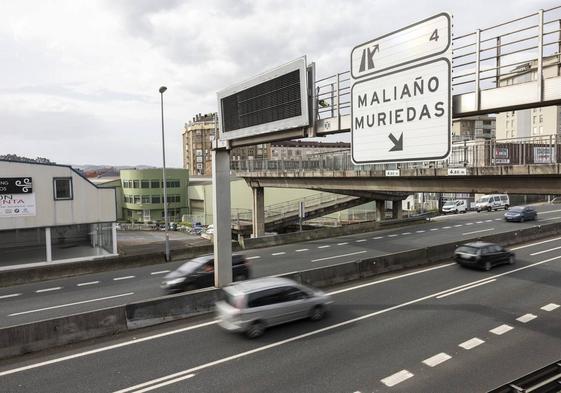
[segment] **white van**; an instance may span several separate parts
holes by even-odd
[[[466,200],[449,200],[444,203],[444,204],[442,208],[442,212],[443,214],[452,213],[464,213],[466,212],[468,207],[467,202]]]
[[[495,211],[501,209],[508,210],[510,203],[509,198],[507,194],[491,194],[489,195],[484,195],[478,200],[476,204],[476,208],[477,212],[484,210],[490,211],[495,210]]]

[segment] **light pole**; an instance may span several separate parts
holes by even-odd
[[[168,263],[170,260],[170,252],[168,226],[169,228],[168,207],[167,191],[166,170],[165,145],[164,128],[163,98],[163,94],[168,88],[164,86],[159,87],[159,92],[161,96],[161,108],[162,142],[163,168],[162,170],[163,176],[163,188],[164,210],[165,239],[165,259]]]

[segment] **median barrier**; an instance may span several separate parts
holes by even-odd
[[[305,285],[310,285],[316,287],[326,287],[350,281],[358,280],[360,277],[360,272],[356,263],[357,262],[348,262],[339,264],[323,267],[301,271],[299,277],[301,283]]]
[[[0,328],[0,359],[16,356],[49,348],[65,345],[99,337],[112,335],[126,331],[127,327],[124,305],[89,312],[15,326]]]

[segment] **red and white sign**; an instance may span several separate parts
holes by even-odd
[[[36,216],[36,208],[35,193],[30,194],[0,194],[0,218],[7,218],[31,216]]]

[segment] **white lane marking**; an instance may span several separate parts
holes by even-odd
[[[395,237],[399,235],[396,234],[390,234],[392,235],[388,235],[388,237]]]
[[[461,289],[456,290],[451,292],[448,292],[442,295],[435,297],[439,299],[441,298],[444,298],[448,296],[468,290],[476,287],[494,282],[497,279],[493,279],[487,281],[481,282],[477,284],[465,287]]]
[[[561,217],[561,216],[556,216],[558,217],[554,217],[543,219],[539,220],[541,221],[547,221],[551,220],[560,219]]]
[[[283,255],[287,253],[285,252],[275,252],[277,253],[273,253],[270,255],[274,256]]]
[[[531,253],[530,256],[540,255],[541,254],[553,251],[560,249],[561,249],[561,246],[557,247],[556,247],[549,249],[537,252]]]
[[[336,244],[339,246],[343,245],[347,245],[349,243],[347,242],[343,242]]]
[[[0,300],[1,299],[16,297],[22,295],[21,293],[16,293],[12,294],[4,295],[0,296]]]
[[[155,275],[168,273],[171,271],[169,270],[163,270],[161,271],[157,271],[149,273],[152,275]],[[256,257],[249,257],[251,258],[246,258],[248,259],[252,259]]]
[[[496,228],[489,228],[487,229],[475,231],[470,232],[462,233],[463,236],[477,233],[485,232],[490,231],[492,231]]]
[[[156,339],[163,337],[217,324],[217,321],[212,321],[179,329],[128,341],[117,344],[88,351],[50,360],[0,372],[0,377],[65,361],[115,349]],[[350,324],[398,309],[432,298],[447,291],[437,293],[433,294],[382,310],[346,321],[298,336],[290,338],[287,342],[292,342],[304,338]],[[327,293],[333,295],[377,284],[382,282],[395,280],[400,278],[418,274],[425,272],[452,266],[457,264],[455,262],[401,275],[378,281]],[[561,258],[560,256],[542,261],[493,276],[498,277],[512,274],[516,272],[547,263]],[[248,353],[242,353],[234,356],[237,358],[254,353],[262,349],[258,348]],[[279,342],[271,344],[263,350],[287,343],[286,342]],[[227,359],[216,364],[231,360]],[[196,369],[201,369],[204,367],[200,366]],[[210,364],[206,367],[208,367],[215,364]],[[185,371],[178,374],[185,374]],[[469,285],[476,282],[463,285]]]
[[[248,257],[245,259],[250,260],[259,259],[262,257],[260,256],[251,256],[253,257]]]
[[[537,316],[533,314],[526,314],[516,319],[518,321],[522,323],[526,323],[536,318],[537,318]]]
[[[62,287],[51,287],[53,288],[49,288],[37,290],[34,292],[39,293],[54,291],[62,289]]]
[[[303,248],[305,249],[298,249],[294,251],[296,252],[300,252],[309,251],[309,249],[307,248]]]
[[[99,298],[82,301],[65,304],[61,305],[53,306],[32,310],[31,310],[10,314],[7,316],[16,316],[43,311],[61,308],[76,305],[89,303],[99,301],[111,299],[120,297],[129,296],[134,294],[134,292],[127,293],[116,295]]]
[[[474,223],[470,223],[472,222],[464,224],[467,226],[474,225]]]
[[[329,245],[322,245],[324,246],[320,246],[316,247],[319,249],[328,248],[331,246]]]
[[[477,221],[476,224],[481,224],[484,222],[482,221]]]
[[[484,341],[476,337],[475,337],[460,344],[458,345],[466,350],[469,350],[478,346],[484,343]]]
[[[433,228],[431,229],[429,230],[431,231],[438,231],[438,228]]]
[[[559,240],[561,240],[561,237],[557,237],[559,238],[555,238],[547,240],[529,244],[521,246],[516,247],[511,249],[512,250],[517,250],[535,246]]]
[[[416,233],[423,233],[426,231],[424,230],[420,230],[416,231]]]
[[[409,235],[412,233],[410,232],[403,232],[405,233],[401,233],[401,235]]]
[[[451,356],[443,352],[438,354],[424,360],[421,362],[430,367],[434,367],[452,358]]]
[[[561,209],[557,209],[559,210],[555,210],[543,212],[539,212],[539,214],[549,214],[557,212],[561,212]]]
[[[462,224],[458,224],[454,225],[454,227],[461,227],[464,225]]]
[[[551,303],[542,307],[541,308],[542,310],[547,311],[549,312],[554,310],[560,307],[560,306],[554,303]]]
[[[502,334],[506,333],[514,328],[508,325],[504,324],[490,330],[491,333],[498,335],[502,335]]]
[[[354,241],[356,242],[364,242],[367,240],[365,239],[360,239],[358,240]]]
[[[496,218],[495,221],[502,221],[502,218]]]
[[[143,389],[135,391],[135,393],[142,393],[160,388],[161,387],[175,383],[184,380],[189,379],[195,376],[195,374],[189,374],[184,376],[170,380],[167,381],[159,384],[153,385]]]
[[[382,383],[389,387],[395,386],[396,385],[414,376],[414,374],[413,374],[407,370],[402,370],[381,380]]]
[[[118,281],[123,280],[135,278],[135,276],[133,275],[129,276],[125,276],[113,278],[114,281]]]
[[[487,222],[491,222],[494,220],[489,219],[484,221],[486,222],[489,223]]]
[[[440,229],[450,229],[453,227],[449,226],[445,226]]]
[[[361,251],[345,254],[333,256],[322,258],[316,259],[312,259],[311,262],[315,262],[333,259],[343,257],[360,254],[368,252],[365,249],[365,251]]]
[[[382,239],[384,237],[382,236],[377,236],[372,238],[374,240]]]
[[[98,284],[101,282],[99,281],[90,281],[92,282],[88,282],[78,283],[77,285],[78,287],[85,286],[93,285]]]

